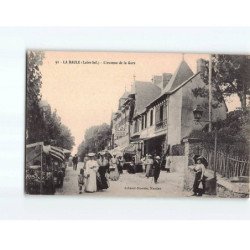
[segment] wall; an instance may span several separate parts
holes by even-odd
[[[187,164],[188,160],[187,156],[170,156],[171,164],[171,172],[176,172],[183,173],[184,176],[184,172],[187,167]]]
[[[192,90],[198,87],[203,87],[208,88],[208,87],[202,80],[200,76],[200,75],[195,76],[192,80],[182,87],[182,103],[181,126],[181,138],[187,137],[191,132],[193,129],[197,129],[197,130],[201,129],[205,126],[206,122],[198,123],[197,124],[194,120],[193,111],[199,104],[204,109],[203,116],[201,120],[202,121],[207,121],[209,120],[208,113],[208,97],[202,98],[204,97],[195,97],[193,94]],[[223,120],[226,118],[226,107],[224,103],[223,103],[217,108],[213,108],[212,111],[212,120],[215,121],[220,119]],[[215,102],[217,101],[213,100],[213,104],[217,103]]]
[[[197,105],[201,105],[202,107],[206,104],[208,104],[208,98],[196,97],[193,94],[192,89],[199,87],[204,87],[205,85],[202,80],[201,80],[199,75],[195,76],[192,80],[182,87],[182,104],[181,125],[181,138],[187,137],[191,132],[194,129],[200,130],[206,123],[199,124],[194,121],[193,110],[195,109]],[[208,120],[208,112],[204,112],[203,115],[203,120]]]
[[[178,144],[180,143],[181,139],[181,119],[182,99],[182,89],[180,89],[169,97],[168,107],[168,111],[167,136],[167,143],[171,145]]]

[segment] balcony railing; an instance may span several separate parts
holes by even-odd
[[[159,121],[158,121],[155,126],[155,130],[157,131],[158,130],[164,129],[167,125],[167,119]]]

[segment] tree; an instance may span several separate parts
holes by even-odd
[[[225,98],[233,94],[237,94],[240,100],[242,109],[246,111],[246,103],[247,97],[250,93],[250,59],[248,56],[238,55],[212,55],[212,84],[214,88],[213,95],[219,102],[225,101]],[[204,60],[201,74],[202,80],[208,85],[209,61]],[[194,96],[207,96],[208,92],[207,88],[197,88],[193,90]]]
[[[229,153],[230,150],[234,150],[239,155],[243,155],[248,156],[250,147],[250,111],[234,110],[236,111],[229,112],[226,119],[218,121],[213,123],[213,128],[215,125],[218,131],[217,133],[218,147],[222,146],[224,148],[226,144],[225,153]],[[202,131],[200,130],[193,130],[188,137],[193,138],[197,138],[201,140],[206,146],[211,145],[211,148],[214,148],[215,133],[214,129],[212,132],[208,132],[207,127],[204,127]]]
[[[60,128],[61,129],[60,134],[58,138],[57,143],[59,146],[64,148],[70,150],[74,147],[72,146],[75,145],[74,141],[74,137],[72,136],[70,131],[69,128],[62,124]]]
[[[26,135],[27,143],[30,143],[38,141],[43,141],[44,137],[43,136],[44,125],[43,120],[43,115],[40,108],[39,103],[41,99],[40,89],[42,84],[42,77],[39,68],[43,63],[44,53],[40,51],[27,51],[27,65],[26,72],[27,76],[26,89],[26,130],[27,128]]]
[[[94,152],[96,153],[102,150],[104,150],[108,145],[109,140],[110,142],[111,132],[111,127],[107,124],[105,123],[101,124],[103,125],[93,126],[87,129],[84,136],[84,140],[82,142],[78,147],[78,155],[83,158],[83,156],[89,152]]]
[[[27,73],[26,96],[26,142],[31,143],[43,141],[44,142],[48,142],[55,141],[54,145],[68,149],[72,149],[74,142],[74,138],[71,134],[70,130],[66,126],[61,123],[61,119],[58,115],[55,109],[52,113],[50,105],[46,102],[46,110],[42,109],[41,105],[44,101],[41,100],[42,97],[40,91],[42,84],[42,75],[40,71],[40,67],[43,63],[44,53],[40,51],[27,51]]]

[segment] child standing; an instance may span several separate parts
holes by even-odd
[[[82,188],[84,184],[84,170],[82,169],[80,169],[80,174],[78,175],[78,179],[79,193],[80,195],[82,192]]]

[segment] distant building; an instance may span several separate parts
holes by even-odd
[[[129,145],[129,140],[130,136],[129,132],[130,132],[129,128],[130,124],[129,121],[131,114],[132,110],[131,109],[133,100],[132,99],[129,92],[125,91],[121,98],[119,100],[118,110],[112,114],[111,123],[112,134],[111,141],[111,148],[118,148],[119,146],[119,150],[123,150],[125,147]]]

